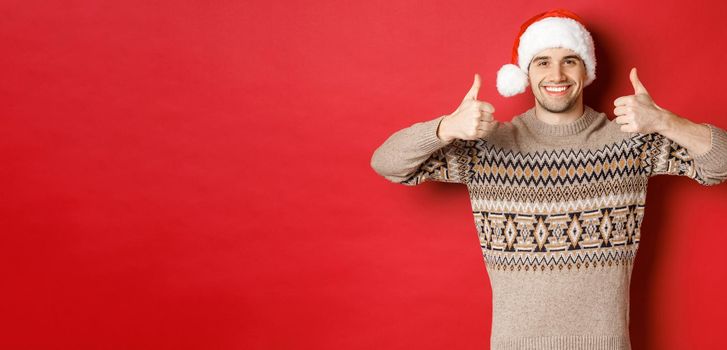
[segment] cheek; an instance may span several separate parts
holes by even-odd
[[[530,72],[528,76],[528,78],[530,86],[535,87],[537,87],[539,82],[539,78],[537,74],[532,72]]]
[[[537,80],[531,78],[529,81],[530,87],[533,93],[537,93],[538,89],[539,91],[538,81],[535,81]]]

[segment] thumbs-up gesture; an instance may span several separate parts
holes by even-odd
[[[439,125],[438,136],[445,142],[449,142],[454,139],[472,140],[482,138],[488,135],[495,129],[497,122],[493,116],[495,109],[491,104],[486,102],[477,100],[477,96],[481,85],[481,80],[479,75],[475,73],[474,81],[472,86],[457,109],[452,113],[444,117]]]
[[[620,129],[624,132],[635,132],[645,134],[662,131],[666,126],[667,119],[670,112],[662,108],[655,104],[645,87],[638,78],[636,68],[632,68],[630,74],[630,78],[634,91],[634,95],[623,96],[618,98],[614,101],[614,114],[616,115],[615,122],[621,125]]]

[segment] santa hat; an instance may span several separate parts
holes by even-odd
[[[543,50],[551,48],[569,48],[579,55],[585,64],[587,76],[584,86],[588,86],[596,78],[595,73],[596,63],[594,43],[590,34],[582,23],[581,19],[576,14],[564,9],[557,9],[540,14],[528,20],[521,26],[519,35],[514,44],[511,64],[507,64],[501,67],[497,74],[497,89],[501,95],[508,97],[523,93],[529,84],[528,73],[529,64],[535,55]]]

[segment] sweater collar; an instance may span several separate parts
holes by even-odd
[[[523,121],[533,133],[545,136],[565,136],[574,135],[586,129],[596,118],[600,114],[588,106],[584,105],[584,114],[577,119],[569,123],[556,125],[546,123],[538,119],[535,114],[535,107],[533,107],[524,113],[522,119]]]

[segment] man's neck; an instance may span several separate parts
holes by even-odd
[[[541,121],[545,123],[554,125],[567,124],[576,120],[581,117],[584,113],[584,106],[581,99],[569,110],[559,113],[550,112],[546,110],[536,101],[535,106],[535,114],[537,118]]]

